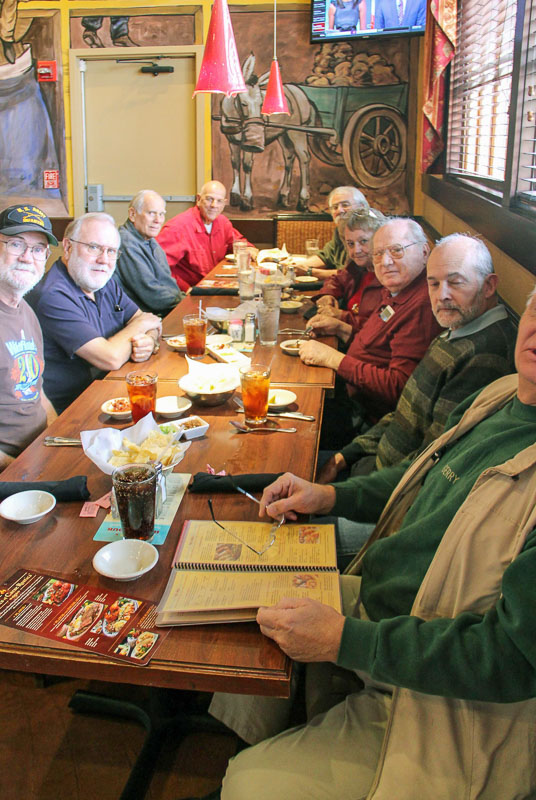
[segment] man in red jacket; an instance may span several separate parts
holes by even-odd
[[[223,184],[218,181],[210,181],[202,187],[196,199],[195,206],[169,220],[156,238],[166,255],[173,276],[182,290],[186,290],[200,281],[227,254],[232,252],[233,242],[237,240],[246,241],[254,258],[258,252],[222,213],[226,203],[226,190]]]

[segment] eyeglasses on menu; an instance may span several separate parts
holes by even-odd
[[[2,239],[0,240],[6,247],[7,251],[13,255],[20,257],[29,251],[29,252],[36,261],[45,261],[50,253],[50,248],[45,244],[28,245],[23,239],[15,238],[11,238],[7,240]]]
[[[402,258],[406,249],[416,244],[422,244],[416,241],[405,245],[397,244],[373,251],[371,257],[373,262],[380,262],[386,252],[388,252],[393,259],[398,260]]]
[[[87,255],[95,258],[101,256],[105,255],[108,260],[115,261],[120,254],[120,250],[117,248],[106,247],[92,242],[90,243],[83,242],[79,240],[69,239],[69,241],[80,244]]]
[[[267,545],[260,550],[258,550],[252,546],[238,535],[224,526],[219,522],[217,520],[215,516],[211,499],[209,497],[208,503],[213,522],[228,534],[240,542],[258,556],[262,556],[268,549],[272,547],[276,540],[276,531],[285,519],[283,517],[281,522],[277,522],[271,527],[269,535],[270,535],[270,539]]]

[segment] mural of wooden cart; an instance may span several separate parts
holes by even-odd
[[[404,170],[406,165],[406,143],[407,135],[406,118],[408,86],[404,84],[358,87],[338,86],[319,87],[300,84],[299,88],[304,92],[317,113],[314,132],[308,131],[310,148],[315,155],[325,163],[335,166],[343,165],[358,184],[364,187],[375,188],[386,186],[394,182]]]

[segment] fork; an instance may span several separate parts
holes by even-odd
[[[234,420],[229,420],[230,424],[234,426],[239,433],[251,433],[259,431],[277,432],[288,433],[295,433],[297,429],[293,427],[289,428],[262,427],[249,428]]]
[[[72,438],[56,436],[46,436],[44,439],[44,444],[47,446],[82,446],[81,440],[76,438]]]

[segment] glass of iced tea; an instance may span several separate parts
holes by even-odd
[[[155,411],[157,384],[157,374],[143,371],[131,371],[126,376],[126,380],[128,393],[132,411],[133,422],[136,423],[147,414]]]
[[[186,344],[186,352],[189,357],[195,359],[201,359],[205,354],[206,338],[207,322],[205,318],[193,314],[184,316],[183,322]]]
[[[146,541],[152,538],[154,531],[157,478],[157,472],[154,466],[149,464],[128,464],[117,468],[112,473],[113,488],[124,538],[129,539],[138,539]]]
[[[253,426],[265,424],[267,418],[270,379],[270,368],[263,365],[255,364],[240,368],[242,395],[246,424]]]

